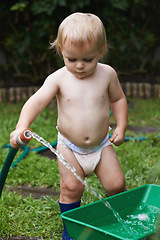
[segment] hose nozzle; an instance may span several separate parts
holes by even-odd
[[[28,143],[33,137],[32,132],[33,134],[32,130],[28,129],[25,129],[23,132],[18,135],[17,140],[18,145],[23,146],[27,145]]]

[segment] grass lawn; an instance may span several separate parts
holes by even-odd
[[[26,198],[4,189],[0,201],[0,238],[15,236],[24,236],[45,238],[58,240],[61,239],[62,227],[62,223],[59,214],[58,197],[44,197],[40,199],[33,199],[30,195]],[[158,131],[155,133],[137,133],[127,130],[125,136],[138,137],[144,136],[148,138],[146,141],[138,141],[130,140],[119,147],[115,147],[118,156],[126,179],[127,188],[130,189],[149,183],[160,184],[160,142],[158,137],[157,139]],[[34,152],[29,152],[28,156],[20,162],[17,166],[10,170],[6,181],[5,186],[17,186],[50,187],[54,190],[59,191],[59,175],[56,159],[51,160]],[[145,126],[160,127],[160,100],[156,99],[129,99],[128,103],[129,109],[128,125],[137,126]],[[1,103],[0,108],[0,120],[1,124],[0,131],[0,170],[8,153],[8,148],[2,149],[3,145],[8,144],[10,132],[14,129],[19,116],[20,111],[23,104],[5,104]],[[53,142],[57,140],[57,134],[56,125],[57,113],[56,108],[52,102],[39,116],[30,128],[49,142]],[[104,191],[101,186],[97,178],[94,174],[92,177],[86,179],[90,186],[92,187],[104,197],[105,197]],[[82,199],[82,206],[97,200],[99,200],[85,189]],[[30,149],[41,146],[37,141],[31,140],[29,144]],[[109,123],[114,124],[113,115]],[[15,160],[22,152],[18,151]]]

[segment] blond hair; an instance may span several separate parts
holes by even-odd
[[[107,45],[106,32],[104,26],[102,22],[97,16],[93,14],[81,13],[73,13],[63,20],[59,27],[58,32],[57,39],[52,43],[51,44],[51,49],[56,48],[57,54],[61,55],[62,50],[65,43],[78,47],[85,47],[86,43],[87,43],[93,47],[96,47],[97,49],[101,54],[101,56],[108,52],[107,51]]]

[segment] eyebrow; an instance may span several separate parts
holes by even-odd
[[[64,56],[69,59],[70,59],[74,60],[79,59],[75,57],[70,55],[69,53],[65,52]],[[93,54],[91,55],[85,56],[81,59],[83,60],[87,60],[95,58],[95,54]]]
[[[81,59],[83,60],[87,60],[95,58],[95,55],[90,55],[92,56],[87,56]],[[72,56],[70,56],[66,54],[65,57],[69,59],[75,60],[79,58],[77,58]]]

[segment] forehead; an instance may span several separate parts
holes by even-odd
[[[91,46],[91,45],[87,43],[85,44],[82,45],[84,46],[73,45],[65,43],[63,47],[62,52],[66,57],[73,56],[71,57],[79,58],[94,57],[96,54],[97,56],[98,51],[96,47],[95,46]]]

